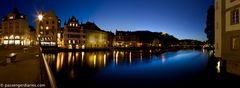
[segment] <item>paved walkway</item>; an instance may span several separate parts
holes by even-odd
[[[36,47],[30,47],[26,50],[25,51],[23,47],[19,47],[5,48],[1,46],[0,47],[0,59],[6,59],[6,57],[5,56],[13,52],[16,53],[17,53],[16,60],[16,62],[2,65],[1,63],[0,68],[0,84],[9,83],[13,84],[18,83],[32,83],[37,84],[39,83],[41,78],[40,73],[40,58],[41,57],[35,56],[39,54],[38,48]]]

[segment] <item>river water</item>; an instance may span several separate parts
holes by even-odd
[[[57,83],[58,88],[66,88],[75,86],[82,87],[80,86],[89,87],[100,87],[104,86],[117,87],[148,87],[171,86],[177,86],[182,85],[197,84],[201,83],[217,82],[221,81],[221,67],[219,61],[209,57],[213,55],[213,51],[199,50],[183,50],[162,52],[161,50],[124,50],[120,51],[116,50],[114,51],[105,51],[83,52],[67,52],[49,53],[45,53],[44,56],[49,64]]]

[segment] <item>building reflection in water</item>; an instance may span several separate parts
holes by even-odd
[[[94,52],[67,52],[51,53],[47,53],[44,55],[48,62],[51,67],[52,65],[52,68],[55,68],[56,72],[58,72],[62,70],[63,68],[68,69],[69,69],[70,72],[70,67],[72,70],[72,68],[77,66],[91,68],[104,68],[110,64],[120,65],[125,64],[138,64],[140,63],[145,64],[143,63],[149,62],[151,62],[151,59],[148,57],[152,57],[152,55],[154,52],[155,51],[148,52],[150,51],[145,51],[141,50],[139,51],[115,51],[109,52],[111,51],[106,52],[102,51]],[[165,63],[165,55],[163,54],[164,55],[159,54],[158,58],[162,58],[162,63]],[[73,73],[75,72],[71,72],[71,74]]]
[[[196,73],[205,68],[206,64],[204,63],[198,63],[202,61],[207,63],[208,59],[208,54],[205,52],[203,57],[203,52],[199,52],[188,50],[183,50],[174,52],[170,52],[162,53],[159,49],[158,51],[152,50],[150,53],[149,50],[119,50],[117,51],[106,51],[84,52],[62,52],[50,54],[44,54],[54,75],[57,79],[59,85],[66,83],[72,84],[76,83],[80,85],[85,83],[82,82],[87,82],[93,80],[97,82],[101,82],[103,78],[104,79],[125,79],[131,79],[140,78],[145,80],[146,78],[153,79],[157,79],[169,77],[174,79],[179,76],[180,78],[188,75],[188,73]],[[220,63],[219,61],[217,67],[219,73],[220,71]],[[179,57],[179,55],[182,56],[183,57]],[[189,62],[190,64],[185,64]],[[214,67],[215,69],[215,64]]]
[[[162,64],[165,64],[166,59],[165,54],[164,52],[161,56],[162,62]]]

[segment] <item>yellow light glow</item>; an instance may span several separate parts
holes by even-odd
[[[85,47],[85,45],[82,45],[82,49],[86,48]]]
[[[48,28],[50,27],[46,26],[46,30],[50,29]]]
[[[20,40],[15,40],[15,45],[20,45]]]
[[[56,61],[57,59],[56,63],[56,67],[58,73],[59,71],[61,62],[60,59],[60,53],[58,53],[57,57]]]
[[[9,19],[13,19],[13,16],[10,16]]]
[[[63,65],[64,57],[65,53],[61,52],[63,53],[59,53],[61,54],[61,66],[60,64],[61,68]]]
[[[165,37],[166,33],[167,32],[162,32],[162,36],[163,34]]]
[[[217,73],[220,73],[220,66],[221,64],[219,60],[217,63],[216,69],[217,67]]]
[[[129,61],[131,65],[132,62],[132,56],[130,51],[129,56]]]
[[[41,14],[38,15],[38,20],[41,21],[42,21],[43,17],[43,15]]]
[[[84,55],[84,52],[81,52],[82,58],[81,59],[83,64]]]
[[[20,39],[20,36],[15,36],[15,39]]]
[[[71,62],[72,52],[69,52],[68,55],[68,64],[69,66]]]
[[[61,33],[59,33],[57,34],[58,38],[61,38]]]
[[[14,36],[12,35],[8,38],[10,39],[14,39]]]
[[[116,55],[116,59],[115,63],[118,64],[118,60],[119,52],[117,50]]]
[[[4,36],[4,39],[8,39],[8,36]]]
[[[94,68],[96,65],[96,54],[94,54],[94,59],[93,64],[94,62]]]
[[[104,54],[104,68],[106,65],[106,54]]]
[[[8,40],[4,40],[4,45],[7,45],[8,44]]]

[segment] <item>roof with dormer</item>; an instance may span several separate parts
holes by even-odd
[[[13,16],[13,19],[26,19],[26,15],[23,14],[19,12],[20,11],[16,8],[13,8],[13,11],[8,14],[7,17],[3,17],[2,20],[3,21],[5,21],[9,19],[9,17]]]

